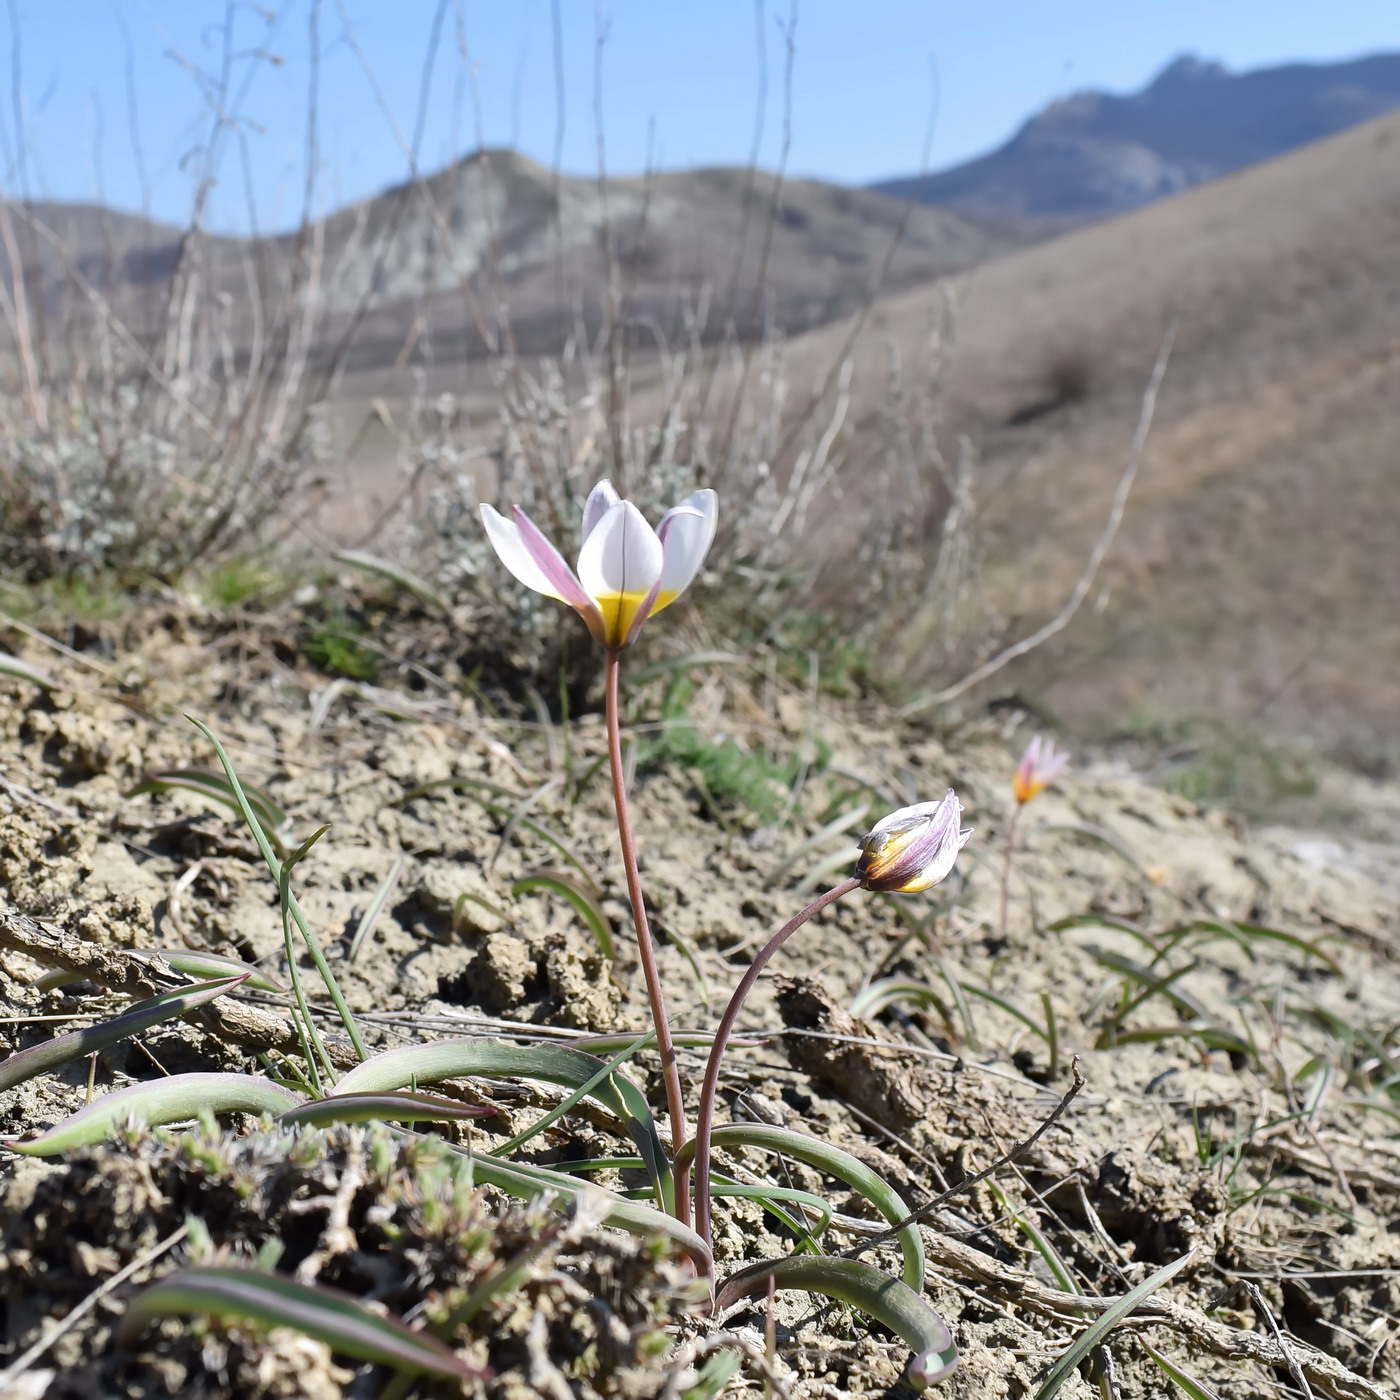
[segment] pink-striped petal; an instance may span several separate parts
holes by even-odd
[[[521,544],[553,588],[551,595],[567,603],[586,616],[594,606],[592,600],[557,549],[528,517],[519,505],[512,508]]]

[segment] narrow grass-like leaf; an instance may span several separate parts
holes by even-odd
[[[1141,862],[1121,841],[1110,832],[1101,827],[1086,823],[1041,823],[1038,829],[1047,832],[1061,832],[1084,837],[1103,846],[1117,855],[1141,874],[1145,873]]]
[[[451,617],[451,606],[443,596],[429,584],[405,568],[371,553],[353,549],[341,549],[333,552],[332,558],[338,562],[382,577],[405,589],[446,616]]]
[[[1156,1350],[1139,1336],[1137,1341],[1162,1371],[1167,1378],[1191,1400],[1221,1400],[1217,1393],[1202,1382]]]
[[[463,1360],[431,1335],[412,1329],[396,1318],[381,1316],[350,1295],[321,1285],[302,1284],[285,1277],[242,1268],[212,1267],[186,1269],[162,1278],[137,1296],[128,1309],[120,1330],[120,1344],[129,1348],[146,1325],[157,1319],[175,1316],[208,1315],[227,1321],[251,1321],[271,1327],[289,1326],[347,1356],[400,1370],[469,1380],[481,1377],[481,1370]]]
[[[64,1034],[14,1054],[0,1063],[0,1091],[5,1089],[137,1034],[165,1021],[185,1014],[199,1006],[241,985],[247,980],[245,976],[224,978],[170,991],[138,1003],[113,1019]]]
[[[855,1260],[825,1257],[793,1256],[779,1261],[766,1261],[751,1265],[730,1276],[717,1291],[716,1308],[720,1312],[743,1300],[767,1295],[770,1278],[777,1289],[800,1289],[821,1294],[859,1309],[900,1335],[914,1353],[908,1365],[907,1379],[919,1391],[949,1376],[958,1363],[955,1341],[945,1323],[912,1287]]]
[[[873,981],[853,998],[848,1008],[852,1016],[862,1019],[872,1019],[890,1006],[903,1002],[909,1003],[921,1008],[937,1007],[941,1006],[941,998],[927,983],[907,978],[891,977]]]
[[[46,1156],[105,1140],[123,1121],[138,1120],[152,1126],[194,1119],[205,1109],[211,1112],[282,1113],[302,1103],[300,1096],[261,1076],[216,1072],[194,1072],[138,1083],[100,1097],[33,1140],[8,1144],[13,1151],[32,1156]]]
[[[494,1157],[471,1154],[475,1179],[521,1199],[532,1200],[552,1194],[572,1203],[583,1191],[594,1192],[604,1189],[561,1172],[524,1163],[506,1162]],[[624,1199],[615,1193],[605,1191],[609,1209],[603,1222],[643,1238],[664,1236],[708,1270],[711,1266],[708,1247],[698,1234],[663,1211]]]
[[[891,1225],[906,1221],[912,1211],[900,1194],[875,1172],[851,1154],[814,1137],[788,1129],[763,1124],[743,1123],[720,1126],[712,1131],[711,1142],[716,1149],[746,1147],[788,1156],[840,1180],[864,1196]],[[917,1291],[923,1287],[925,1270],[925,1252],[918,1224],[907,1224],[896,1236],[904,1257],[904,1282]],[[689,1164],[694,1154],[694,1141],[685,1144],[675,1158],[678,1171]]]
[[[126,957],[142,961],[163,960],[176,971],[186,975],[210,979],[222,977],[242,977],[248,988],[276,994],[285,994],[288,988],[269,973],[233,957],[205,950],[175,949],[127,949]]]
[[[161,793],[176,790],[191,792],[215,801],[235,812],[240,812],[243,808],[229,778],[206,770],[184,769],[154,771],[121,795],[128,798],[149,793]],[[260,830],[277,850],[280,857],[284,852],[281,835],[287,820],[285,813],[261,791],[246,784],[240,784],[243,794]]]
[[[228,785],[273,877],[282,885],[283,862],[270,839],[261,827],[245,790],[237,777],[231,760],[221,742],[209,727],[192,715],[186,715],[187,719],[210,741],[223,767]],[[326,988],[360,1059],[368,1059],[368,1051],[354,1018],[325,959],[319,944],[312,934],[297,900],[289,889],[284,895],[284,904],[296,922]]]
[[[363,944],[373,930],[388,902],[392,898],[406,864],[406,857],[400,854],[395,860],[358,925],[350,943],[346,958],[347,964],[353,964]]]
[[[465,1038],[430,1042],[383,1052],[348,1072],[335,1087],[334,1093],[378,1093],[459,1076],[502,1076],[542,1080],[574,1091],[592,1081],[604,1062],[581,1051],[561,1046],[523,1046],[482,1038]],[[641,1090],[619,1071],[611,1071],[586,1093],[622,1121],[644,1159],[662,1201],[671,1204],[673,1189],[670,1165],[662,1148],[652,1113]]]
[[[28,663],[9,653],[0,653],[0,674],[23,679],[44,689],[53,689],[58,687],[59,683],[51,674],[41,667]]]
[[[440,790],[457,790],[471,796],[488,812],[509,822],[516,810],[479,793],[493,794],[518,804],[526,795],[482,779],[460,777],[440,780],[412,788],[395,800],[393,805],[399,805]],[[595,893],[597,888],[595,876],[589,866],[563,838],[531,817],[518,817],[517,822],[519,829],[528,831],[556,849],[584,878]]]
[[[1052,1369],[1036,1395],[1036,1400],[1053,1400],[1070,1375],[1084,1358],[1104,1341],[1115,1326],[1178,1273],[1196,1256],[1194,1246],[1188,1253],[1157,1270],[1132,1289],[1107,1310],[1075,1340]]]
[[[1008,998],[975,984],[964,982],[963,986],[966,993],[976,996],[996,1007],[1026,1027],[1049,1046],[1052,1041],[1048,1028],[1037,1022],[1033,1016]]]
[[[1226,938],[1240,946],[1253,959],[1254,955],[1253,942],[1275,942],[1323,962],[1336,975],[1342,975],[1342,968],[1335,958],[1319,946],[1320,940],[1312,940],[1281,930],[1257,924],[1232,921],[1197,919],[1188,928],[1190,932],[1207,932]]]
[[[1102,965],[1121,974],[1139,986],[1150,990],[1151,994],[1160,994],[1183,1014],[1204,1021],[1212,1020],[1211,1014],[1203,1004],[1183,989],[1172,985],[1170,977],[1164,980],[1151,969],[1131,958],[1107,949],[1092,947],[1088,949],[1091,957]]]
[[[769,877],[770,884],[776,888],[787,874],[803,861],[808,854],[822,849],[833,839],[844,834],[868,820],[871,804],[869,798],[843,811],[802,842],[774,868]]]
[[[467,1104],[443,1096],[402,1092],[379,1094],[338,1094],[300,1105],[280,1115],[280,1123],[289,1126],[323,1127],[334,1123],[452,1121],[461,1121],[493,1115],[498,1111],[492,1106]]]
[[[655,1032],[644,1032],[627,1043],[608,1062],[600,1062],[593,1074],[550,1110],[527,1128],[491,1150],[491,1155],[504,1157],[517,1150],[561,1118],[580,1101],[589,1095],[644,1046],[655,1040]]]
[[[540,869],[515,881],[510,888],[512,897],[517,898],[530,893],[548,893],[564,899],[588,927],[604,956],[610,960],[614,958],[614,939],[612,926],[593,892],[568,872],[555,869]]]
[[[658,918],[652,917],[652,929],[660,929],[670,943],[674,945],[686,960],[696,980],[698,993],[703,1007],[707,1014],[711,1011],[711,1001],[708,982],[694,947],[670,924]]]

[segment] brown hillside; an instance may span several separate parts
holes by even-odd
[[[1066,636],[1020,670],[1004,671],[992,687],[1046,687],[1043,699],[1083,725],[1147,710],[1210,709],[1235,717],[1339,732],[1358,726],[1400,736],[1400,386],[1400,116],[1393,115],[1134,214],[986,264],[959,279],[957,346],[946,380],[951,428],[974,431],[982,446],[981,490],[993,590],[1009,614],[1008,637],[1028,631],[1059,607],[1104,519],[1164,326],[1178,318],[1176,345],[1138,489],[1093,601]],[[865,425],[872,423],[882,385],[873,346],[882,338],[916,356],[940,292],[926,287],[880,305],[860,365]],[[818,374],[836,353],[840,334],[833,328],[806,337],[793,351],[799,367]]]

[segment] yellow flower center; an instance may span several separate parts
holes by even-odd
[[[595,599],[603,618],[605,642],[610,646],[619,646],[624,642],[648,596],[647,592],[628,592],[598,595]],[[658,594],[649,614],[653,615],[672,602],[678,594],[674,591],[662,590]]]

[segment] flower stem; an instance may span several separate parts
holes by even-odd
[[[763,969],[789,937],[818,912],[862,884],[861,876],[855,875],[818,897],[778,930],[756,956],[735,989],[714,1036],[699,1101],[694,1159],[695,1179],[695,1228],[706,1242],[710,1244],[711,1224],[710,1203],[711,1147],[714,1107],[720,1070],[724,1053],[743,1005]],[[687,1170],[683,1168],[677,1171],[676,1187],[677,1201],[685,1199],[688,1193]]]
[[[1007,929],[1009,892],[1013,858],[1023,804],[1018,801],[1008,827],[1001,878],[1000,901],[999,932],[1001,939],[1005,940]]]
[[[622,762],[619,711],[620,651],[610,647],[606,655],[606,723],[612,784],[620,844],[639,951],[662,1068],[670,1119],[673,1154],[683,1146],[687,1137],[684,1103],[675,1049],[640,880]],[[689,1224],[690,1208],[688,1197],[682,1192],[676,1194],[676,1215],[683,1224]]]

